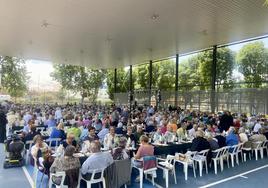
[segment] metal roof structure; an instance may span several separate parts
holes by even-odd
[[[268,7],[264,6],[264,0],[44,0],[0,0],[0,54],[21,57],[28,59],[36,59],[52,61],[54,63],[63,63],[88,66],[94,68],[115,68],[144,63],[150,60],[155,60],[175,55],[203,49],[215,45],[224,44],[268,34]]]

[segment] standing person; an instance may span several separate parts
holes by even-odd
[[[229,113],[231,112],[225,111],[223,115],[221,116],[219,126],[221,132],[226,131],[228,131],[231,126],[233,126],[233,118],[231,114]]]
[[[7,119],[5,114],[3,110],[0,110],[0,143],[4,143],[4,142],[6,139],[6,129]],[[3,107],[1,106],[0,106],[1,108]]]

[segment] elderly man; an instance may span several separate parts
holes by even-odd
[[[265,130],[263,128],[259,128],[261,129],[258,129],[258,134],[256,134],[252,135],[249,139],[252,143],[252,147],[254,150],[257,146],[257,143],[255,142],[262,142],[266,141],[266,138],[264,134]]]
[[[196,124],[194,124],[192,129],[189,130],[189,137],[191,138],[195,138],[196,136],[196,132],[198,129],[198,125]]]
[[[98,141],[94,141],[90,143],[90,150],[93,154],[89,156],[85,162],[83,164],[81,169],[81,173],[84,175],[88,173],[92,173],[95,170],[100,169],[104,169],[114,162],[112,155],[111,156],[110,152],[102,152],[100,151],[101,147],[101,145]]]

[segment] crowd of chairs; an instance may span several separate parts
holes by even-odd
[[[203,150],[199,152],[191,152],[189,151],[186,153],[187,157],[183,160],[180,159],[181,152],[174,155],[167,155],[166,159],[160,158],[156,158],[157,162],[157,167],[152,169],[152,170],[148,169],[144,172],[145,176],[148,171],[152,172],[160,168],[163,172],[163,177],[165,180],[165,187],[169,187],[169,172],[171,172],[174,177],[175,184],[177,184],[176,173],[176,163],[179,163],[183,165],[183,171],[185,175],[185,180],[189,179],[188,178],[188,167],[191,166],[193,170],[194,177],[196,178],[196,173],[195,171],[198,166],[199,170],[199,174],[201,178],[204,167],[205,165],[206,174],[208,174],[208,160],[207,162],[209,150]],[[253,143],[257,145],[254,149],[249,148],[245,148],[242,143],[232,146],[226,146],[213,151],[212,152],[212,163],[214,167],[215,174],[219,173],[218,172],[218,166],[219,164],[221,173],[224,169],[224,167],[225,161],[229,169],[229,161],[231,161],[231,166],[235,168],[235,163],[239,166],[239,161],[246,162],[246,155],[250,157],[255,155],[255,159],[258,160],[259,154],[263,160],[265,150],[268,157],[268,141],[263,142],[259,142]],[[141,180],[140,184],[140,188],[144,187]],[[152,183],[154,184],[153,176]],[[143,172],[140,170],[140,174]],[[140,176],[141,178],[144,176]]]

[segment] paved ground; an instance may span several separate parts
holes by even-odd
[[[259,159],[258,161],[252,160],[245,163],[240,163],[240,165],[233,168],[228,169],[226,165],[223,172],[219,172],[217,176],[214,173],[214,168],[209,169],[209,174],[205,174],[205,170],[203,176],[204,177],[199,177],[199,172],[200,171],[196,170],[197,174],[197,178],[193,177],[192,169],[189,169],[189,174],[188,181],[184,181],[184,175],[182,171],[182,166],[176,166],[177,174],[177,185],[174,184],[174,180],[172,176],[170,176],[170,183],[169,181],[170,188],[175,188],[179,187],[188,188],[195,188],[200,187],[204,188],[208,187],[219,188],[235,188],[239,187],[248,188],[263,188],[268,187],[268,180],[267,176],[268,172],[268,159],[265,155],[265,159]],[[17,188],[31,188],[30,184],[25,175],[28,173],[30,178],[32,177],[32,173],[33,169],[29,166],[26,167],[26,173],[23,172],[22,168],[4,169],[2,167],[3,162],[4,158],[4,154],[3,145],[0,145],[0,187]],[[159,169],[158,175],[155,181],[159,187],[165,187],[165,182],[162,177],[162,173]],[[139,188],[139,183],[134,183],[135,175],[133,175],[132,179],[132,183],[130,188]],[[145,180],[144,183],[144,188],[152,188],[153,186],[149,181]],[[38,184],[37,187],[46,187],[47,177],[45,177],[42,185]],[[38,179],[41,177],[40,173]],[[80,186],[82,188],[85,186]]]
[[[22,169],[23,168],[17,168],[3,169],[3,164],[5,156],[4,148],[4,144],[0,144],[0,188],[29,188],[31,187]]]

